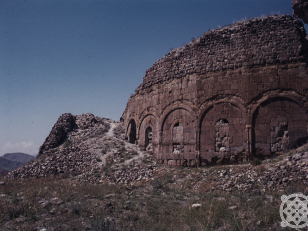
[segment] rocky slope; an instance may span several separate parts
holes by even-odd
[[[137,146],[124,141],[124,130],[123,123],[97,117],[89,113],[78,116],[74,116],[68,113],[61,116],[56,123],[40,149],[39,154],[36,160],[10,173],[7,178],[21,178],[23,179],[31,177],[35,178],[42,177],[62,175],[69,176],[76,176],[76,181],[83,180],[85,175],[89,176],[86,180],[95,183],[99,183],[113,181],[119,183],[129,183],[132,181],[146,181],[153,177],[153,172],[156,167],[152,165],[146,166],[140,166],[141,160],[146,154],[140,151]],[[112,167],[113,174],[109,174],[108,169]]]

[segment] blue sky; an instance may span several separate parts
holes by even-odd
[[[242,19],[277,13],[293,15],[291,0],[0,0],[0,155],[18,151],[30,154],[36,154],[40,145],[42,144],[60,115],[69,112],[75,115],[90,112],[97,116],[119,120],[130,96],[141,82],[145,72],[156,61],[169,52],[171,48],[177,48],[190,42],[192,37],[200,37],[210,29],[215,29]]]

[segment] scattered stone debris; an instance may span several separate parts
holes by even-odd
[[[195,186],[196,191],[208,177],[213,177],[213,181],[216,185],[212,188],[216,190],[233,191],[240,191],[244,192],[251,189],[254,194],[260,194],[260,188],[261,192],[267,189],[283,189],[290,185],[293,182],[301,181],[305,184],[308,184],[308,152],[301,152],[287,157],[285,159],[274,164],[266,164],[256,167],[251,166],[250,164],[242,170],[235,171],[235,167],[230,166],[230,169],[216,171],[206,170],[203,173],[203,180],[199,181]]]

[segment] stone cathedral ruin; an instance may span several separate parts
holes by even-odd
[[[195,40],[183,47],[173,50],[153,64],[151,68],[147,70],[142,83],[137,89],[135,94],[131,96],[122,117],[126,127],[126,136],[129,142],[138,144],[144,150],[152,151],[154,156],[165,164],[176,166],[192,166],[225,163],[232,163],[244,160],[254,156],[262,158],[282,152],[298,145],[307,140],[308,104],[308,42],[301,18],[307,23],[307,16],[308,2],[301,0],[293,0],[294,17],[287,15],[278,15],[247,20],[222,28],[207,32],[200,38]]]

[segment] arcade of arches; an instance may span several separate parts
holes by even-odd
[[[262,157],[277,154],[296,146],[300,140],[307,138],[307,116],[304,108],[297,101],[284,97],[273,97],[260,103],[251,114],[247,113],[246,108],[238,104],[227,102],[217,102],[200,111],[201,115],[197,116],[192,110],[181,108],[172,108],[169,113],[163,114],[159,117],[156,115],[147,115],[140,120],[132,118],[127,125],[127,138],[129,142],[138,144],[143,149],[152,153],[157,158],[167,165],[180,166],[191,166],[224,163],[231,163],[240,162],[254,156]]]

